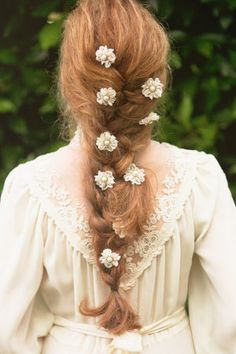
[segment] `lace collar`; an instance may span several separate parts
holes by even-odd
[[[184,150],[167,143],[161,143],[173,151],[172,158],[168,163],[169,167],[169,172],[162,182],[161,194],[155,195],[155,208],[148,221],[145,227],[145,234],[128,247],[125,255],[127,264],[126,272],[121,279],[121,288],[127,290],[133,287],[137,278],[141,275],[144,270],[151,265],[153,258],[160,255],[166,242],[173,236],[173,232],[176,222],[183,212],[184,205],[190,193],[193,180],[195,175],[196,165],[196,159],[193,153],[189,154]],[[74,202],[66,189],[58,180],[57,173],[51,169],[51,162],[54,152],[38,156],[38,157],[23,164],[29,166],[27,176],[27,184],[32,195],[40,200],[41,204],[48,216],[53,220],[72,247],[81,253],[88,263],[93,264],[97,269],[95,255],[92,247],[91,234],[89,226],[85,216],[85,208],[79,201]]]

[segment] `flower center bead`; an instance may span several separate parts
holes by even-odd
[[[109,179],[105,176],[104,176],[101,178],[103,182],[105,182]]]
[[[109,145],[110,141],[109,140],[105,140],[104,143],[105,145]]]
[[[151,85],[149,88],[149,89],[151,92],[155,92],[156,88],[154,85]]]
[[[112,262],[113,260],[114,259],[110,256],[108,256],[107,259],[108,262]]]
[[[104,101],[108,101],[109,99],[109,98],[106,94],[104,97]]]
[[[101,57],[102,61],[105,61],[107,57],[104,53]]]

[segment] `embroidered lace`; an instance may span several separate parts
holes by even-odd
[[[171,157],[168,162],[168,173],[162,181],[160,190],[155,196],[155,208],[148,221],[145,227],[145,233],[139,239],[128,246],[125,256],[127,264],[126,272],[122,277],[120,286],[125,290],[132,288],[135,284],[135,282],[145,269],[150,266],[154,257],[160,255],[166,242],[173,236],[173,230],[176,221],[182,214],[185,202],[190,192],[193,179],[195,175],[196,161],[193,155],[184,153],[184,149],[181,149],[166,143],[161,143],[171,150]],[[52,218],[55,223],[71,246],[81,253],[85,259],[97,269],[95,255],[92,248],[92,237],[86,216],[85,206],[80,202],[72,197],[58,175],[57,171],[52,168],[51,160],[53,157],[53,153],[48,153],[26,163],[27,166],[32,167],[27,169],[27,184],[32,195],[39,200],[49,218]]]

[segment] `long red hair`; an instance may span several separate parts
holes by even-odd
[[[151,142],[151,126],[138,125],[139,120],[145,117],[154,109],[157,100],[151,100],[143,96],[141,87],[148,78],[158,78],[165,86],[167,79],[167,58],[169,50],[169,43],[165,31],[150,12],[135,0],[82,0],[71,12],[65,21],[60,52],[58,83],[61,105],[65,119],[72,118],[82,128],[88,161],[87,167],[83,172],[87,175],[85,187],[86,196],[92,211],[89,218],[89,223],[93,237],[93,245],[102,280],[111,288],[109,297],[103,305],[97,308],[89,308],[88,302],[84,301],[79,305],[81,313],[88,316],[100,316],[100,325],[115,334],[120,334],[127,330],[137,329],[141,327],[137,314],[133,310],[131,306],[119,290],[120,279],[125,270],[125,260],[123,256],[129,244],[143,234],[145,224],[152,210],[152,189],[150,181],[149,170],[145,170],[146,176],[145,181],[140,185],[134,185],[124,181],[123,176],[129,165],[135,161],[137,153],[143,150]],[[112,152],[99,150],[95,143],[98,136],[106,130],[115,135],[119,143],[117,148]],[[116,56],[116,62],[108,69],[101,65],[96,59],[95,53],[101,44],[113,49]],[[112,87],[117,93],[117,99],[113,106],[99,105],[96,100],[96,93],[103,87]],[[112,188],[103,191],[95,184],[94,177],[99,171],[111,170],[115,178],[115,183]],[[109,248],[118,253],[122,256],[118,267],[107,268],[98,261],[104,248]],[[118,226],[123,225],[126,237],[120,239],[112,228],[113,221]]]

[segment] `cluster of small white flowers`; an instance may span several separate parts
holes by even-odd
[[[114,135],[113,135],[108,131],[106,131],[99,136],[96,141],[96,144],[99,150],[106,150],[111,152],[112,151],[117,148],[118,142],[118,141]]]
[[[153,100],[153,98],[158,98],[162,96],[163,90],[163,85],[157,76],[155,79],[151,78],[147,79],[147,80],[142,86],[142,94],[147,97]],[[112,64],[114,64],[116,57],[113,47],[109,49],[107,45],[101,45],[96,51],[96,60],[106,67],[104,68],[110,68]],[[102,105],[108,105],[112,106],[116,99],[116,91],[111,87],[106,88],[101,88],[97,93],[97,102]],[[145,123],[139,123],[147,125],[145,121],[147,117],[142,120]]]
[[[142,94],[146,97],[150,98],[151,100],[154,98],[158,98],[162,96],[163,90],[163,85],[158,78],[152,79],[154,78],[150,78],[142,85],[143,91],[142,89]]]
[[[102,105],[108,105],[112,106],[116,99],[116,91],[111,87],[107,87],[109,88],[101,88],[99,92],[97,92],[97,102]]]
[[[106,68],[108,68],[115,62],[116,58],[115,54],[114,53],[114,49],[110,48],[109,48],[105,45],[106,46],[101,46],[97,49],[96,54],[96,60],[102,64],[103,65],[104,64]],[[116,91],[111,87],[107,87],[109,88],[101,88],[99,92],[97,92],[97,102],[102,105],[106,105],[112,106],[114,103],[116,99]]]
[[[130,181],[133,184],[135,184],[140,185],[143,181],[144,183],[145,178],[145,174],[144,169],[138,168],[133,162],[128,168],[124,176],[124,180],[126,181]]]
[[[154,121],[158,121],[160,118],[160,117],[157,113],[151,112],[148,116],[139,121],[139,124],[142,125],[146,125],[150,124]]]
[[[96,54],[96,60],[100,62],[101,62],[102,66],[104,64],[105,67],[108,68],[115,62],[116,58],[116,57],[114,53],[114,49],[110,48],[109,48],[105,45],[106,46],[101,46],[97,49]]]
[[[142,86],[142,94],[146,97],[150,98],[151,100],[155,98],[161,97],[163,92],[163,85],[157,76],[156,78],[149,78]],[[106,45],[98,48],[96,52],[96,60],[106,67],[104,68],[110,68],[115,61],[116,60],[116,56],[113,48],[110,48]],[[103,150],[112,151],[117,148],[118,142],[115,136],[108,131],[104,131],[96,140],[96,144],[99,150]],[[126,172],[123,177],[125,181],[128,181],[134,184],[140,185],[145,180],[145,176],[144,169],[138,168],[133,162],[128,168]],[[101,88],[97,93],[97,102],[102,105],[112,106],[116,100],[116,92],[111,86],[106,88]],[[114,183],[115,183],[113,175],[111,171],[101,172],[103,171],[98,171],[98,175],[94,176],[96,184],[103,190],[106,190],[108,188],[112,188]],[[139,123],[141,125],[146,125],[150,124],[154,121],[158,121],[160,118],[158,114],[151,112],[148,116],[140,120]],[[121,233],[119,230],[118,234],[121,238],[125,237],[123,231]]]
[[[140,168],[139,168],[133,163],[132,162],[128,168],[127,168],[126,172],[123,177],[123,178],[126,182],[130,182],[133,184],[140,185],[145,179],[145,174],[144,169]],[[115,183],[114,177],[111,171],[101,171],[99,170],[97,175],[95,176],[94,176],[96,184],[103,190],[105,190],[109,188],[112,188],[114,183]]]
[[[163,92],[163,85],[158,78],[149,78],[142,86],[142,94],[152,100],[161,97]],[[96,139],[96,144],[99,150],[113,151],[118,146],[118,139],[107,130]],[[96,51],[96,60],[109,69],[116,59],[116,56],[113,49],[106,46],[100,46]],[[131,163],[123,177],[126,182],[139,185],[145,180],[145,174],[144,169],[139,168],[133,163]],[[117,253],[106,247],[101,253],[99,260],[106,268],[112,268],[113,266],[118,267],[121,256]],[[108,106],[112,106],[116,100],[116,92],[111,86],[106,88],[101,88],[97,93],[97,102],[102,105]],[[103,190],[113,187],[114,182],[114,177],[111,171],[100,171],[99,169],[98,174],[94,178],[97,185]],[[159,120],[160,116],[152,111],[148,116],[139,121],[139,125],[147,125]],[[123,230],[123,226],[118,226],[114,223],[111,224],[115,232],[120,238],[124,238],[125,234]]]
[[[109,188],[112,188],[114,183],[114,177],[111,171],[101,171],[99,170],[97,175],[94,176],[95,181],[98,186],[103,190],[105,190]]]
[[[119,263],[119,261],[121,257],[118,253],[114,252],[112,252],[112,250],[108,248],[107,248],[103,250],[99,259],[99,260],[106,268],[110,268],[114,266],[117,267]]]

